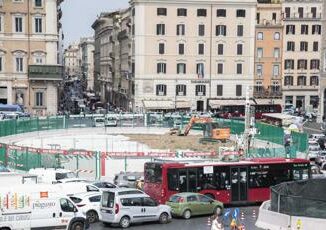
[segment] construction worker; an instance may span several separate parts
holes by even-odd
[[[218,215],[214,215],[211,227],[211,230],[224,230],[224,228],[221,218],[220,220]]]
[[[236,219],[233,218],[230,224],[230,229],[233,230],[237,230],[237,226]]]

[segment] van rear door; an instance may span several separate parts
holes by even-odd
[[[102,220],[103,222],[107,222],[109,223],[113,221],[117,210],[118,213],[120,207],[115,202],[115,193],[113,192],[107,191],[103,191],[101,203],[101,212]]]

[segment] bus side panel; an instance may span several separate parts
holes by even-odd
[[[231,198],[230,190],[218,190],[220,191],[214,190],[203,190],[201,191],[200,192],[200,193],[205,195],[206,194],[210,194],[214,195],[215,200],[217,200],[225,204],[227,204],[231,203],[231,201],[230,196]]]
[[[160,183],[144,183],[144,192],[154,199],[158,202],[160,203],[164,203],[165,201],[162,200],[162,184]]]
[[[258,202],[265,201],[270,199],[270,188],[249,188],[248,191],[248,202]]]

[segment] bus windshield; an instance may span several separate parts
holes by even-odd
[[[162,168],[161,164],[153,163],[146,163],[145,165],[144,180],[145,182],[152,183],[158,183],[162,182]]]

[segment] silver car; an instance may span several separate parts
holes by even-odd
[[[136,181],[142,177],[143,175],[143,173],[137,172],[122,172],[120,173],[115,175],[114,182],[114,184],[122,188],[122,187],[127,188],[135,188],[136,186]]]
[[[166,205],[159,205],[157,202],[147,195],[138,190],[134,189],[112,189],[108,190],[103,190],[101,202],[100,213],[101,211],[100,220],[107,226],[113,224],[117,224],[123,228],[127,228],[133,223],[145,222],[158,221],[163,224],[170,222],[171,218],[171,208]]]

